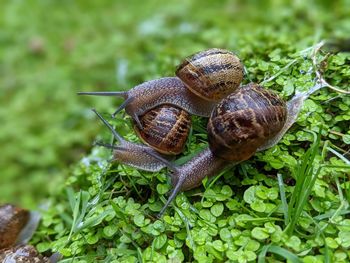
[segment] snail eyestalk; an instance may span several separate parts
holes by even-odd
[[[135,99],[132,97],[128,97],[115,111],[112,115],[113,118],[115,118],[116,114],[117,114],[126,107],[129,103],[133,101]]]
[[[121,91],[119,92],[79,92],[76,94],[81,95],[85,95],[104,96],[117,96],[122,97],[125,99],[123,103],[118,107],[112,115],[113,118],[115,118],[115,116],[129,104],[134,100],[134,97],[129,97],[129,92],[125,91]],[[140,124],[140,120],[139,122],[137,115],[135,119],[136,120],[138,124]],[[139,127],[142,129],[142,126]],[[134,115],[133,117],[135,117]]]
[[[114,129],[109,122],[106,122],[108,121],[101,116],[103,115],[101,115],[94,109],[91,110],[98,116],[98,117],[109,129],[112,133],[116,140],[121,143],[121,142],[125,141],[124,140]]]
[[[117,92],[79,92],[76,94],[80,95],[84,95],[101,96],[118,96],[122,97],[127,98],[128,94],[128,92],[126,91],[121,91]]]
[[[118,151],[122,150],[126,151],[128,149],[120,146],[118,146],[109,144],[101,142],[96,142],[92,145],[97,146],[99,146],[104,147],[108,149],[116,150],[120,150]]]

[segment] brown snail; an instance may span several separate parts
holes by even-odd
[[[147,169],[150,164],[147,162],[141,164],[140,159],[152,160],[151,162],[158,170],[166,166],[171,170],[170,176],[172,181],[173,188],[167,202],[160,212],[161,215],[179,191],[185,191],[193,188],[199,186],[204,178],[213,176],[217,174],[224,168],[248,159],[258,150],[265,149],[272,146],[277,142],[275,138],[280,138],[290,126],[292,123],[286,122],[287,117],[287,106],[285,102],[275,94],[267,90],[256,84],[252,83],[242,87],[224,99],[214,108],[208,123],[208,133],[209,147],[203,151],[186,163],[180,166],[176,166],[161,156],[155,151],[145,146],[140,147],[133,144],[123,149],[123,154],[132,154],[134,157],[141,156],[132,160],[132,162],[138,162],[138,168]],[[113,133],[115,137],[120,137],[107,122],[96,112],[104,123],[108,126]],[[288,111],[288,115],[294,113]]]
[[[6,204],[1,206],[0,207],[0,249],[9,247],[15,244],[20,233],[29,220],[30,215],[29,211],[15,206],[10,204]]]
[[[27,244],[37,228],[41,217],[39,213],[35,211],[29,211],[13,205],[11,204],[6,204],[4,205],[0,205],[0,262],[19,262],[56,263],[61,257],[59,253],[55,253],[49,258],[43,256],[32,246]]]
[[[227,50],[214,48],[205,51],[199,52],[187,58],[180,65],[176,71],[177,77],[167,77],[145,82],[128,91],[110,92],[78,92],[79,95],[119,96],[126,98],[125,100],[115,112],[114,115],[123,109],[135,120],[141,130],[143,127],[139,117],[150,109],[160,105],[166,104],[175,106],[185,110],[191,114],[197,115],[205,117],[209,117],[212,110],[219,100],[236,90],[239,86],[243,78],[243,66],[238,57],[233,53]]]

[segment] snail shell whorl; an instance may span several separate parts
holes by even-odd
[[[216,106],[208,122],[208,136],[210,148],[217,157],[232,161],[242,161],[251,157],[255,152],[259,146],[276,135],[282,128],[286,120],[287,115],[286,104],[278,95],[254,83],[250,83],[229,96]]]
[[[148,111],[140,117],[140,120],[144,130],[140,130],[135,124],[135,129],[140,138],[147,144],[159,152],[165,154],[171,154],[175,155],[181,153],[187,140],[191,127],[191,116],[185,111],[176,107],[168,105],[162,105]]]
[[[176,71],[176,75],[182,80],[189,89],[197,95],[204,99],[214,101],[218,101],[224,98],[238,88],[243,78],[243,65],[237,56],[233,53],[227,50],[215,48],[199,52],[185,59],[184,62],[179,65]]]

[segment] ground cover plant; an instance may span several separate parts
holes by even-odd
[[[5,74],[0,83],[5,88],[0,98],[2,106],[0,113],[4,123],[0,137],[3,147],[0,201],[15,200],[32,207],[51,191],[41,226],[32,241],[41,252],[58,251],[64,256],[63,262],[136,262],[194,261],[201,262],[231,261],[236,262],[276,262],[288,259],[292,262],[349,262],[350,232],[349,140],[350,99],[347,95],[325,88],[312,95],[305,103],[297,121],[277,146],[257,154],[250,160],[222,173],[214,179],[205,181],[201,187],[179,195],[161,220],[154,217],[163,204],[170,188],[165,170],[158,173],[146,173],[118,164],[109,165],[110,151],[99,147],[90,147],[94,139],[109,141],[112,137],[88,109],[95,106],[107,119],[119,101],[109,98],[75,98],[75,91],[128,89],[143,81],[173,74],[175,66],[184,56],[209,47],[222,47],[237,52],[247,68],[245,83],[252,81],[262,83],[288,100],[296,92],[306,91],[315,84],[315,66],[311,58],[313,45],[323,39],[330,41],[317,55],[316,64],[325,79],[333,86],[348,90],[350,71],[350,57],[346,43],[350,30],[349,1],[339,1],[314,4],[298,2],[290,5],[277,4],[273,1],[264,3],[207,2],[202,6],[195,2],[185,1],[180,5],[175,1],[169,1],[165,7],[151,1],[144,5],[131,1],[128,6],[120,2],[112,4],[94,1],[68,2],[15,1],[1,4],[5,14],[0,21],[7,29],[1,35],[1,56],[6,63],[0,68]],[[193,118],[193,131],[185,151],[177,162],[182,162],[206,146],[206,119]],[[129,120],[120,114],[116,120],[110,120],[128,140],[137,141]],[[49,187],[42,187],[50,177]]]
[[[38,248],[43,251],[53,248],[66,256],[68,262],[72,259],[86,261],[97,259],[119,262],[149,261],[164,262],[168,260],[208,262],[229,260],[240,262],[257,261],[263,262],[288,259],[292,262],[346,262],[349,258],[349,206],[350,186],[348,181],[349,161],[342,153],[346,150],[346,139],[348,112],[342,115],[345,119],[337,121],[331,116],[324,118],[324,109],[312,101],[323,100],[329,102],[335,96],[347,100],[347,96],[328,90],[322,90],[305,102],[296,127],[284,137],[279,145],[256,155],[253,159],[223,172],[219,177],[205,181],[202,187],[179,195],[174,204],[160,220],[156,216],[165,201],[164,195],[170,190],[165,171],[154,173],[144,172],[119,164],[109,164],[110,152],[104,149],[96,148],[76,166],[66,184],[69,206],[60,204],[50,208],[44,219],[42,234],[52,231],[56,239],[39,243]],[[292,93],[310,89],[315,83],[314,62],[327,60],[330,65],[332,60],[321,54],[313,60],[313,48],[287,55],[284,65],[269,61],[267,66],[275,66],[276,74],[264,81],[265,86],[278,89],[287,97],[291,92],[285,82],[297,83],[302,77],[303,84],[293,89]],[[183,157],[179,162],[184,162],[186,158],[206,146],[205,119],[194,118],[193,131]],[[342,142],[333,139],[330,124],[335,120],[337,124],[337,134],[344,134]],[[130,131],[126,133],[127,140],[136,141],[136,137],[129,126]],[[114,123],[126,125],[124,118],[120,116]],[[321,137],[332,136],[321,143]],[[300,73],[301,68],[305,68],[305,73]],[[105,140],[111,137],[104,135]]]

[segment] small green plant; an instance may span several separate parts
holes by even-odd
[[[319,155],[320,139],[321,129],[318,134],[313,133],[315,138],[314,142],[297,163],[295,168],[292,174],[296,182],[289,202],[287,211],[285,211],[286,207],[286,201],[282,200],[284,210],[285,220],[286,227],[285,232],[289,235],[293,234],[295,230],[295,227],[306,205],[309,200],[310,195],[321,168],[320,160],[315,160]],[[282,186],[280,189],[282,199],[285,196],[284,189]]]

